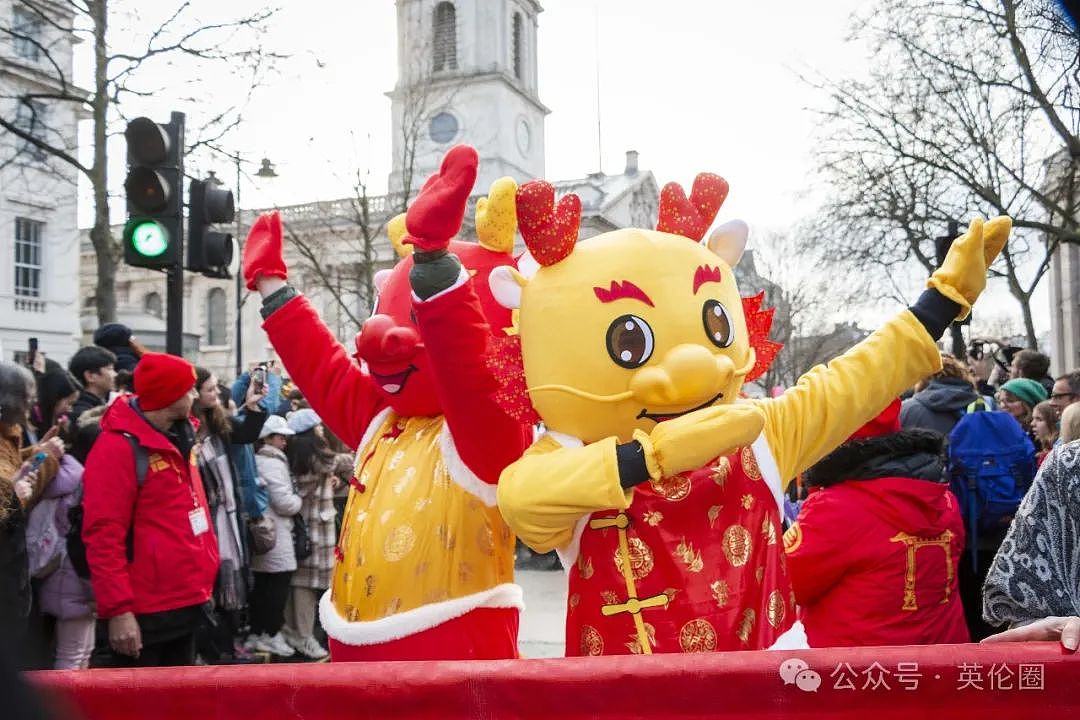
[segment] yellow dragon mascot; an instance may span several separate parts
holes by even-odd
[[[1006,241],[1012,224],[1007,217],[974,221],[953,246],[918,301],[828,366],[815,367],[777,399],[741,400],[742,383],[766,367],[777,347],[764,339],[772,320],[756,297],[743,304],[732,270],[744,252],[748,231],[741,221],[726,223],[704,239],[729,190],[719,175],[700,174],[689,197],[674,182],[662,189],[657,230],[622,229],[577,242],[581,202],[571,194],[558,200],[552,185],[535,180],[517,190],[518,223],[529,253],[514,267],[497,268],[488,279],[497,301],[518,311],[517,336],[505,338],[495,361],[507,381],[500,399],[522,420],[541,420],[545,431],[523,456],[503,471],[498,487],[499,508],[514,531],[536,551],[558,550],[570,575],[565,642],[568,656],[805,647],[785,566],[783,538],[781,505],[784,486],[873,417],[903,390],[941,367],[937,341],[952,320],[965,316],[985,286],[987,269]]]

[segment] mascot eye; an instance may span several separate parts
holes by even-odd
[[[732,344],[734,338],[734,334],[731,321],[727,311],[719,301],[709,299],[704,303],[702,314],[705,332],[709,340],[718,347],[725,348]]]
[[[639,367],[648,361],[653,351],[654,343],[653,333],[649,325],[641,318],[631,315],[624,315],[615,319],[608,328],[607,335],[607,348],[610,356],[618,366],[630,369]]]

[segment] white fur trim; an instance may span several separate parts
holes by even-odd
[[[460,487],[478,499],[488,507],[494,507],[497,503],[497,486],[483,481],[472,472],[461,458],[458,452],[448,425],[445,421],[440,433],[439,442],[444,463],[451,480]]]
[[[555,549],[565,572],[569,574],[571,568],[577,560],[579,554],[581,538],[590,516],[584,516],[576,523],[571,541],[565,548]]]
[[[535,276],[541,266],[535,259],[527,249],[518,257],[516,263],[518,272],[523,277],[530,279]]]
[[[514,608],[520,611],[524,610],[523,593],[521,587],[512,583],[505,583],[481,592],[441,602],[426,605],[377,620],[349,622],[338,613],[330,599],[331,591],[327,589],[320,601],[319,612],[322,625],[329,636],[342,643],[360,646],[373,645],[404,638],[432,628],[479,608]]]
[[[358,468],[359,464],[366,455],[367,447],[375,434],[382,425],[389,414],[392,412],[392,408],[388,407],[382,410],[374,417],[365,430],[364,434],[357,448],[356,455],[354,461],[354,473]]]
[[[801,621],[796,621],[792,626],[780,636],[777,639],[767,650],[786,650],[809,649],[808,639],[806,635],[804,627]]]
[[[468,272],[462,265],[457,280],[449,287],[436,293],[425,300],[421,299],[414,291],[412,294],[412,298],[414,302],[419,303],[429,302],[449,293],[467,283],[470,277]]]
[[[508,266],[500,266],[495,268],[489,273],[488,280],[489,288],[496,302],[505,308],[511,310],[520,308],[521,302],[522,289],[513,274],[513,269]]]
[[[751,446],[752,450],[763,478],[767,482],[776,502],[780,520],[784,520],[783,480],[780,476],[778,466],[769,446],[765,434],[761,433]]]

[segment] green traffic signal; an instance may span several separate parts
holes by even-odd
[[[151,261],[161,258],[169,251],[171,239],[168,232],[164,226],[155,220],[146,218],[134,218],[128,222],[124,232],[125,250],[125,258],[127,262],[142,260]]]

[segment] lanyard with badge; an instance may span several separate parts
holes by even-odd
[[[189,488],[193,502],[193,508],[189,513],[189,520],[194,537],[198,537],[209,530],[209,521],[206,509],[200,506],[198,498],[194,486],[194,479],[189,474]],[[194,463],[194,454],[190,462]]]

